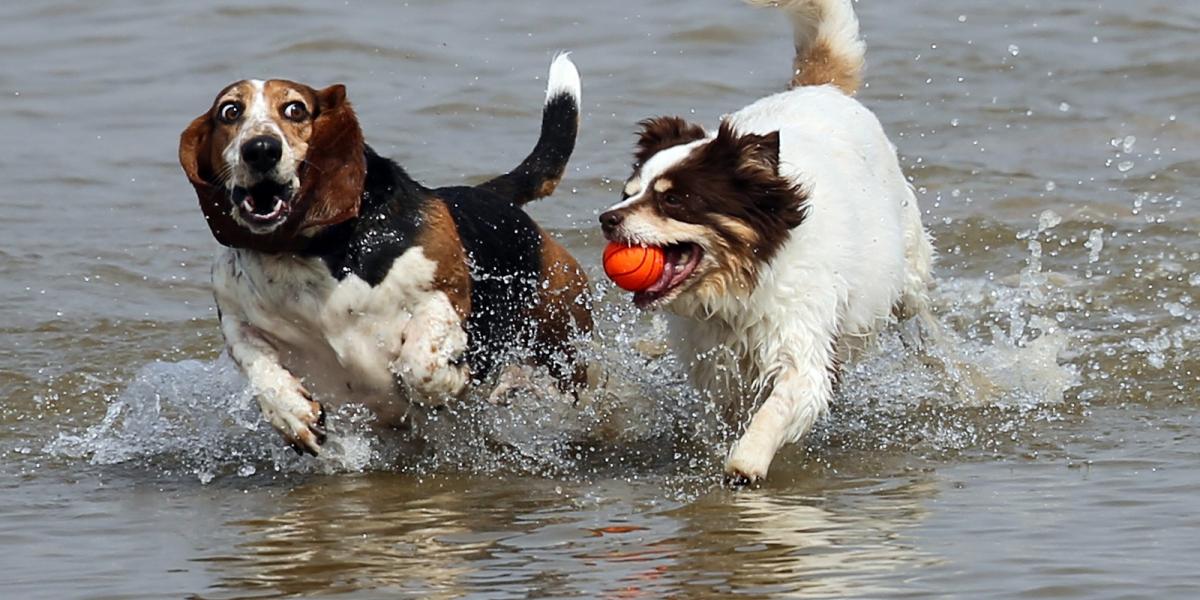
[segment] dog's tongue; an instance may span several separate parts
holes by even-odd
[[[655,294],[664,291],[672,281],[675,275],[676,265],[676,258],[670,250],[665,252],[663,273],[657,281],[650,287],[643,291],[644,293]]]

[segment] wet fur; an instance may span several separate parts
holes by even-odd
[[[643,121],[632,175],[625,186],[623,200],[600,216],[609,239],[659,246],[693,244],[705,253],[693,275],[653,305],[672,311],[671,336],[678,355],[690,365],[694,386],[721,404],[742,434],[726,459],[726,475],[736,483],[751,483],[765,477],[776,452],[785,444],[799,440],[828,409],[843,362],[883,327],[898,317],[927,315],[933,251],[915,197],[898,164],[895,151],[875,116],[851,97],[861,78],[863,48],[850,0],[750,1],[782,7],[796,24],[796,68],[791,91],[766,97],[724,118],[713,133],[673,116]]]
[[[291,82],[240,83],[223,90],[210,111],[194,120],[181,137],[180,159],[215,238],[225,246],[213,267],[214,288],[228,351],[245,373],[266,418],[296,450],[317,454],[325,440],[323,403],[360,402],[372,408],[383,425],[403,421],[412,403],[439,404],[457,399],[468,387],[486,380],[509,350],[520,349],[557,376],[564,392],[574,390],[579,383],[572,341],[591,329],[586,278],[574,259],[519,207],[552,191],[564,172],[578,129],[579,82],[574,67],[563,55],[553,64],[539,143],[517,169],[477,187],[425,188],[395,163],[367,147],[341,85],[319,91]],[[231,194],[229,146],[247,135],[216,118],[215,113],[232,90],[247,89],[258,93],[281,86],[313,103],[313,119],[306,138],[303,130],[289,131],[287,124],[254,126],[286,137],[284,161],[299,147],[306,151],[296,162],[299,181],[287,219],[269,234],[248,230],[237,217]]]

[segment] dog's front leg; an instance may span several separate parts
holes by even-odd
[[[281,364],[276,350],[259,330],[233,315],[223,311],[220,320],[228,351],[247,378],[264,417],[298,453],[317,455],[326,439],[325,414],[320,404],[314,401],[298,379]]]
[[[428,405],[442,405],[460,396],[470,381],[470,369],[465,363],[468,338],[462,319],[444,294],[437,294],[417,308],[401,333],[398,353],[391,366],[392,371],[408,390],[413,401]]]
[[[752,484],[765,477],[775,454],[784,444],[796,441],[808,432],[819,417],[827,410],[832,394],[832,383],[828,364],[832,358],[828,353],[816,352],[809,365],[785,367],[775,379],[774,386],[769,396],[753,416],[745,432],[732,448],[725,465],[725,476],[730,483],[738,486]]]

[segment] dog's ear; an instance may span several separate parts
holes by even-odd
[[[233,220],[229,213],[229,204],[226,190],[216,184],[213,163],[213,138],[214,128],[211,110],[194,119],[181,135],[179,150],[179,161],[188,179],[195,191],[200,206],[212,233],[219,243],[228,246],[248,246],[255,241],[253,236]]]
[[[757,167],[768,171],[773,174],[778,174],[780,159],[780,134],[777,130],[764,135],[752,134],[741,135],[739,139],[740,152],[743,164],[749,167]]]
[[[737,132],[730,123],[723,121],[720,126],[717,137],[711,145],[714,150],[718,150],[726,157],[734,161],[734,165],[726,165],[750,176],[754,170],[762,171],[777,176],[780,162],[780,135],[777,130],[766,134],[742,134]]]
[[[212,186],[210,181],[212,176],[211,150],[213,127],[210,114],[206,112],[192,121],[188,127],[181,133],[178,155],[180,163],[189,181],[195,188],[203,203],[205,194],[211,191]]]
[[[638,135],[637,148],[635,152],[635,167],[639,167],[647,161],[650,157],[667,148],[688,143],[702,139],[706,136],[705,130],[699,125],[691,123],[677,116],[666,116],[642,120],[639,125],[642,129]]]
[[[801,187],[779,173],[780,164],[780,132],[776,131],[764,134],[740,134],[729,122],[722,122],[716,138],[704,147],[701,157],[709,171],[729,173],[733,186],[758,209],[778,220],[788,229],[798,226],[805,219],[807,194]]]
[[[317,110],[300,179],[299,201],[306,207],[304,222],[300,226],[301,231],[316,227],[338,223],[357,216],[363,191],[366,172],[365,142],[358,120],[346,95],[345,85],[337,84],[316,92]]]

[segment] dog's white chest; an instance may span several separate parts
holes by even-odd
[[[421,247],[413,247],[397,258],[383,281],[374,287],[352,273],[341,280],[335,279],[321,259],[233,250],[223,251],[214,268],[213,280],[221,310],[234,310],[276,347],[284,367],[296,375],[323,401],[346,399],[357,401],[392,399],[400,394],[392,367],[414,312],[438,292],[432,285],[436,264],[425,257]]]

